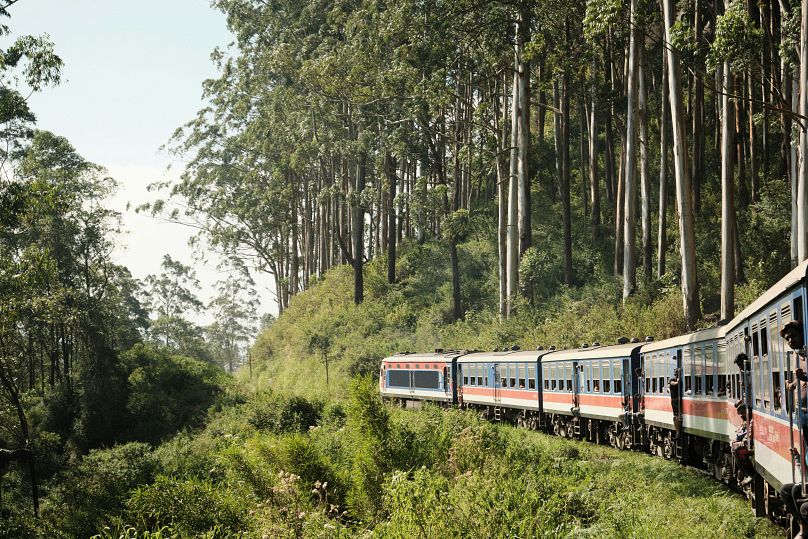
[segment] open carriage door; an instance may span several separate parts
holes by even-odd
[[[501,384],[502,380],[500,371],[501,367],[498,363],[494,363],[491,368],[493,370],[491,371],[493,379],[493,395],[495,403],[501,403]]]
[[[676,433],[675,436],[675,443],[674,454],[677,459],[683,459],[686,453],[684,429],[683,398],[686,386],[685,379],[685,372],[683,362],[683,350],[680,348],[675,351],[675,362],[676,368],[679,374],[678,391],[671,390],[671,403],[673,414],[673,421]]]

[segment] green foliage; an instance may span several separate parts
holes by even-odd
[[[763,31],[754,24],[750,17],[746,4],[738,0],[734,0],[728,4],[723,15],[717,18],[715,39],[711,42],[708,62],[713,69],[724,61],[730,61],[733,70],[743,70],[759,58],[762,43]]]
[[[381,401],[377,386],[371,378],[356,378],[352,384],[348,409],[348,427],[353,448],[353,464],[351,472],[351,488],[348,494],[348,504],[356,515],[364,520],[373,522],[382,517],[384,509],[382,502],[382,485],[385,473],[390,469],[390,428],[388,411]]]
[[[227,377],[219,368],[195,359],[173,355],[147,345],[137,345],[122,357],[130,373],[128,378],[129,392],[127,407],[130,417],[129,436],[134,439],[152,442],[157,442],[183,428],[197,426],[209,408],[221,400]]]
[[[320,419],[323,407],[322,403],[310,401],[297,395],[289,397],[270,393],[259,393],[252,398],[246,408],[249,423],[257,429],[277,433],[301,433],[306,432],[312,427],[316,425]]]
[[[182,536],[204,536],[212,538],[233,537],[247,530],[251,521],[238,491],[219,488],[210,482],[195,479],[179,480],[159,475],[154,483],[137,489],[127,502],[124,521],[132,523],[140,531],[158,532],[168,526],[174,534]]]
[[[108,449],[92,451],[58,477],[56,487],[50,491],[42,516],[63,534],[74,537],[87,537],[100,527],[111,523],[120,512],[123,504],[128,499],[130,491],[153,481],[158,465],[148,445],[141,443],[129,443]]]

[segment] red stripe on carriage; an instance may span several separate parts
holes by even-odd
[[[790,445],[789,425],[766,414],[755,411],[753,413],[753,436],[756,444],[761,443],[780,456],[790,462],[791,458]],[[795,446],[799,448],[799,432],[796,422],[793,430],[793,434]]]
[[[623,407],[622,404],[622,395],[608,395],[586,394],[581,394],[579,397],[579,405],[585,405],[616,408],[622,411]]]
[[[730,405],[729,401],[723,400],[718,401],[697,399],[688,399],[686,397],[683,401],[683,414],[690,415],[696,417],[705,417],[713,419],[725,420],[729,419]]]
[[[538,402],[538,393],[536,390],[502,389],[497,389],[497,394],[500,398],[504,397],[507,398],[523,400],[530,402]],[[462,390],[464,395],[473,395],[494,398],[494,389],[492,388],[475,386],[463,386]]]

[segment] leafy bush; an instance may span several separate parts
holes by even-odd
[[[252,398],[246,406],[250,424],[257,429],[278,433],[305,432],[311,427],[316,425],[321,416],[323,405],[318,402],[313,402],[297,396],[288,397],[274,395],[270,393],[261,393]]]
[[[218,486],[208,481],[193,479],[180,480],[158,475],[154,483],[137,489],[126,503],[126,522],[133,523],[136,529],[157,532],[167,525],[179,536],[194,536],[205,535],[211,538],[235,536],[248,529],[250,522],[244,500],[239,497],[244,493]]]
[[[129,397],[127,407],[131,417],[130,435],[132,439],[155,443],[185,427],[198,425],[205,416],[205,412],[221,398],[227,375],[217,367],[191,358],[175,356],[148,346],[138,344],[124,355],[124,359],[129,369]]]
[[[109,524],[120,511],[131,490],[151,482],[157,470],[157,462],[148,445],[141,443],[130,443],[103,450],[93,450],[70,469],[58,477],[56,485],[49,494],[48,500],[43,509],[44,516],[60,530],[71,536],[88,536],[102,525]]]

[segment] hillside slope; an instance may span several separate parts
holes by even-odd
[[[620,283],[609,275],[595,275],[590,284],[574,289],[556,286],[533,306],[522,304],[513,318],[500,323],[497,314],[497,257],[490,243],[474,240],[459,247],[465,320],[452,321],[451,290],[448,249],[441,243],[406,244],[398,261],[398,282],[392,286],[385,282],[385,259],[375,259],[365,266],[365,302],[356,306],[352,299],[353,276],[348,266],[336,267],[309,289],[294,297],[289,307],[274,324],[260,334],[253,348],[252,386],[263,389],[267,387],[305,396],[338,396],[343,394],[347,382],[353,375],[376,372],[381,357],[399,351],[422,351],[437,348],[488,349],[516,345],[525,349],[539,346],[577,346],[585,342],[613,343],[621,336],[662,338],[684,332],[680,294],[675,286],[639,295],[625,305],[621,304]],[[329,366],[329,381],[326,385],[326,358]],[[649,304],[648,296],[657,300]]]

